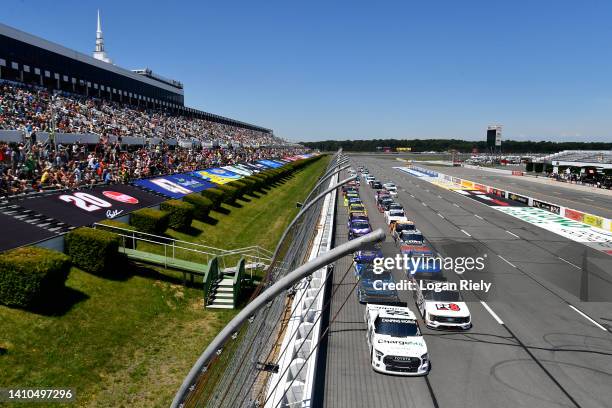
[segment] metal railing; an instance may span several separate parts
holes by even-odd
[[[273,254],[271,263],[262,282],[256,289],[249,303],[240,315],[258,301],[258,297],[265,299],[265,305],[248,317],[248,322],[232,328],[225,328],[205,352],[206,356],[198,360],[185,380],[171,407],[212,407],[223,406],[232,407],[248,405],[253,399],[253,395],[264,389],[269,358],[274,352],[281,337],[282,323],[288,304],[291,300],[293,291],[290,289],[285,296],[281,294],[267,298],[275,284],[282,281],[288,273],[301,267],[307,260],[321,214],[322,200],[311,200],[312,204],[302,210],[285,231],[282,240]],[[328,187],[323,182],[310,193],[315,198]],[[336,154],[330,163],[326,173],[337,167],[340,155]],[[210,352],[213,348],[212,360]]]
[[[179,260],[199,262],[208,264],[213,258],[217,257],[222,271],[228,268],[228,265],[235,266],[242,257],[246,260],[245,268],[252,276],[253,270],[265,268],[271,262],[272,252],[259,246],[253,246],[231,249],[224,249],[206,245],[184,241],[164,236],[160,236],[106,224],[96,223],[92,227],[110,231],[120,236],[122,240],[122,249],[124,253],[126,249],[136,249],[164,256],[166,268],[169,260]]]

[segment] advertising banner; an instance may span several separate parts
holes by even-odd
[[[166,200],[162,197],[148,193],[136,187],[128,185],[111,185],[85,190],[64,192],[22,200],[15,203],[25,208],[32,210],[75,227],[89,225],[102,220],[115,218],[126,214],[135,210],[151,206]]]
[[[200,178],[191,177],[187,175],[171,175],[167,176],[149,179],[144,179],[136,180],[134,184],[146,189],[160,193],[172,198],[180,198],[188,194],[205,190],[214,186],[215,185]]]
[[[472,188],[474,187],[474,183],[470,181],[464,180],[463,181],[462,179],[461,184],[463,187]]]
[[[579,211],[574,210],[565,208],[565,217],[578,221],[582,222],[585,214]]]
[[[601,217],[590,214],[585,213],[584,216],[583,222],[589,225],[591,225],[599,228],[603,228],[603,218]]]
[[[504,197],[506,196],[506,192],[504,190],[493,188],[491,188],[491,194],[493,194],[500,197]]]
[[[27,222],[18,220],[10,216],[0,213],[0,225],[2,225],[2,234],[0,234],[0,251],[6,250],[29,244],[54,237],[56,234],[41,227],[35,226]]]
[[[560,212],[561,208],[559,206],[545,202],[539,200],[533,199],[533,203],[532,206],[546,210],[556,214],[560,214]]]
[[[258,163],[260,163],[270,168],[278,168],[282,166],[282,164],[276,162],[271,160],[259,160]]]
[[[529,203],[529,198],[524,196],[513,193],[508,193],[508,197],[511,201],[512,200],[522,203],[526,205]]]
[[[231,171],[221,168],[212,168],[206,170],[196,171],[189,174],[195,176],[196,176],[216,184],[225,184],[229,182],[238,180],[243,177],[243,176]]]
[[[239,163],[241,164],[236,164],[233,166],[240,168],[245,169],[243,170],[254,172],[252,173],[257,173],[263,170],[263,168],[262,167],[258,167],[257,165],[249,163]]]
[[[245,176],[249,176],[254,173],[253,172],[252,170],[246,170],[242,168],[237,166],[238,165],[234,165],[232,166],[223,166],[222,168],[233,172],[240,175]]]

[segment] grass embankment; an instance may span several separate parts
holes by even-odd
[[[211,311],[203,309],[202,291],[198,287],[182,287],[171,274],[160,274],[154,270],[133,267],[124,280],[104,279],[73,268],[67,283],[65,293],[59,294],[53,311],[43,314],[0,306],[0,387],[72,387],[76,389],[77,402],[65,406],[104,407],[167,407],[186,373],[201,351],[221,328],[235,315],[236,311]],[[194,222],[193,227],[197,234],[191,235],[168,231],[168,234],[190,241],[198,241],[224,248],[253,245],[273,248],[286,225],[296,212],[295,201],[303,199],[325,167],[329,159],[323,158],[297,173],[283,183],[256,198],[250,197],[234,206],[211,213],[211,224]],[[63,404],[23,403],[23,407],[59,406]]]

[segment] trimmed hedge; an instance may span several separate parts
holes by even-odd
[[[183,197],[184,201],[193,205],[194,209],[193,217],[198,220],[206,220],[209,213],[214,207],[213,202],[208,198],[200,194],[196,193],[192,193]]]
[[[216,188],[211,188],[201,192],[201,195],[207,198],[212,201],[213,205],[213,208],[218,208],[223,201],[224,195],[223,191],[220,190]]]
[[[187,230],[191,226],[194,216],[195,207],[191,203],[173,199],[161,203],[160,209],[169,213],[169,227],[178,230]]]
[[[145,208],[132,212],[130,215],[130,224],[136,228],[139,231],[151,234],[161,235],[168,229],[170,214],[167,212],[149,208]]]
[[[230,186],[226,184],[227,185],[221,185],[217,186],[217,189],[222,191],[224,194],[223,199],[223,203],[231,204],[235,202],[236,198],[238,198],[239,194],[238,189],[234,187]]]
[[[70,270],[70,259],[67,255],[49,249],[38,247],[24,247],[8,251],[0,255],[0,303],[9,306],[26,307],[30,306],[42,297],[61,296],[61,292]]]
[[[258,186],[256,181],[248,177],[246,177],[242,179],[241,178],[240,182],[246,185],[246,193],[249,194],[256,190]]]
[[[242,179],[239,181],[233,181],[226,184],[228,186],[229,186],[233,187],[237,189],[237,198],[249,192],[249,188],[247,184]]]
[[[66,254],[72,259],[73,264],[86,271],[96,274],[103,274],[111,272],[117,272],[117,267],[120,266],[123,259],[119,254],[118,250],[121,240],[119,236],[113,233],[99,229],[94,229],[87,227],[81,227],[71,231],[64,236],[65,250]]]

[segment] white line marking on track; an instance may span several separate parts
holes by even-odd
[[[474,214],[474,216],[482,220],[483,220],[483,217],[479,216],[478,214]]]
[[[569,264],[574,267],[581,270],[582,268],[575,264],[561,257],[557,257],[564,262]]]
[[[414,198],[416,197],[412,194],[409,195],[413,198]]]
[[[459,207],[459,205],[455,203],[453,203],[454,206]]]
[[[462,232],[469,237],[471,237],[471,235],[467,232],[465,230],[461,229]]]
[[[483,301],[480,302],[483,306],[488,312],[498,323],[498,324],[502,325],[504,324],[500,317]]]
[[[507,233],[515,237],[520,239],[520,236],[519,236],[515,234],[510,231],[506,230]]]
[[[445,219],[445,218],[442,214],[438,213],[436,214],[443,219]]]
[[[422,202],[423,207],[424,206],[426,206],[428,205],[424,202]]]
[[[511,266],[515,268],[516,268],[516,266],[510,262],[500,255],[497,256],[500,258]]]
[[[595,325],[599,328],[607,332],[608,330],[600,324],[578,309],[572,305],[570,304],[567,305],[571,308],[586,319]]]
[[[441,195],[437,195],[439,196],[437,197],[441,199],[443,197]]]

